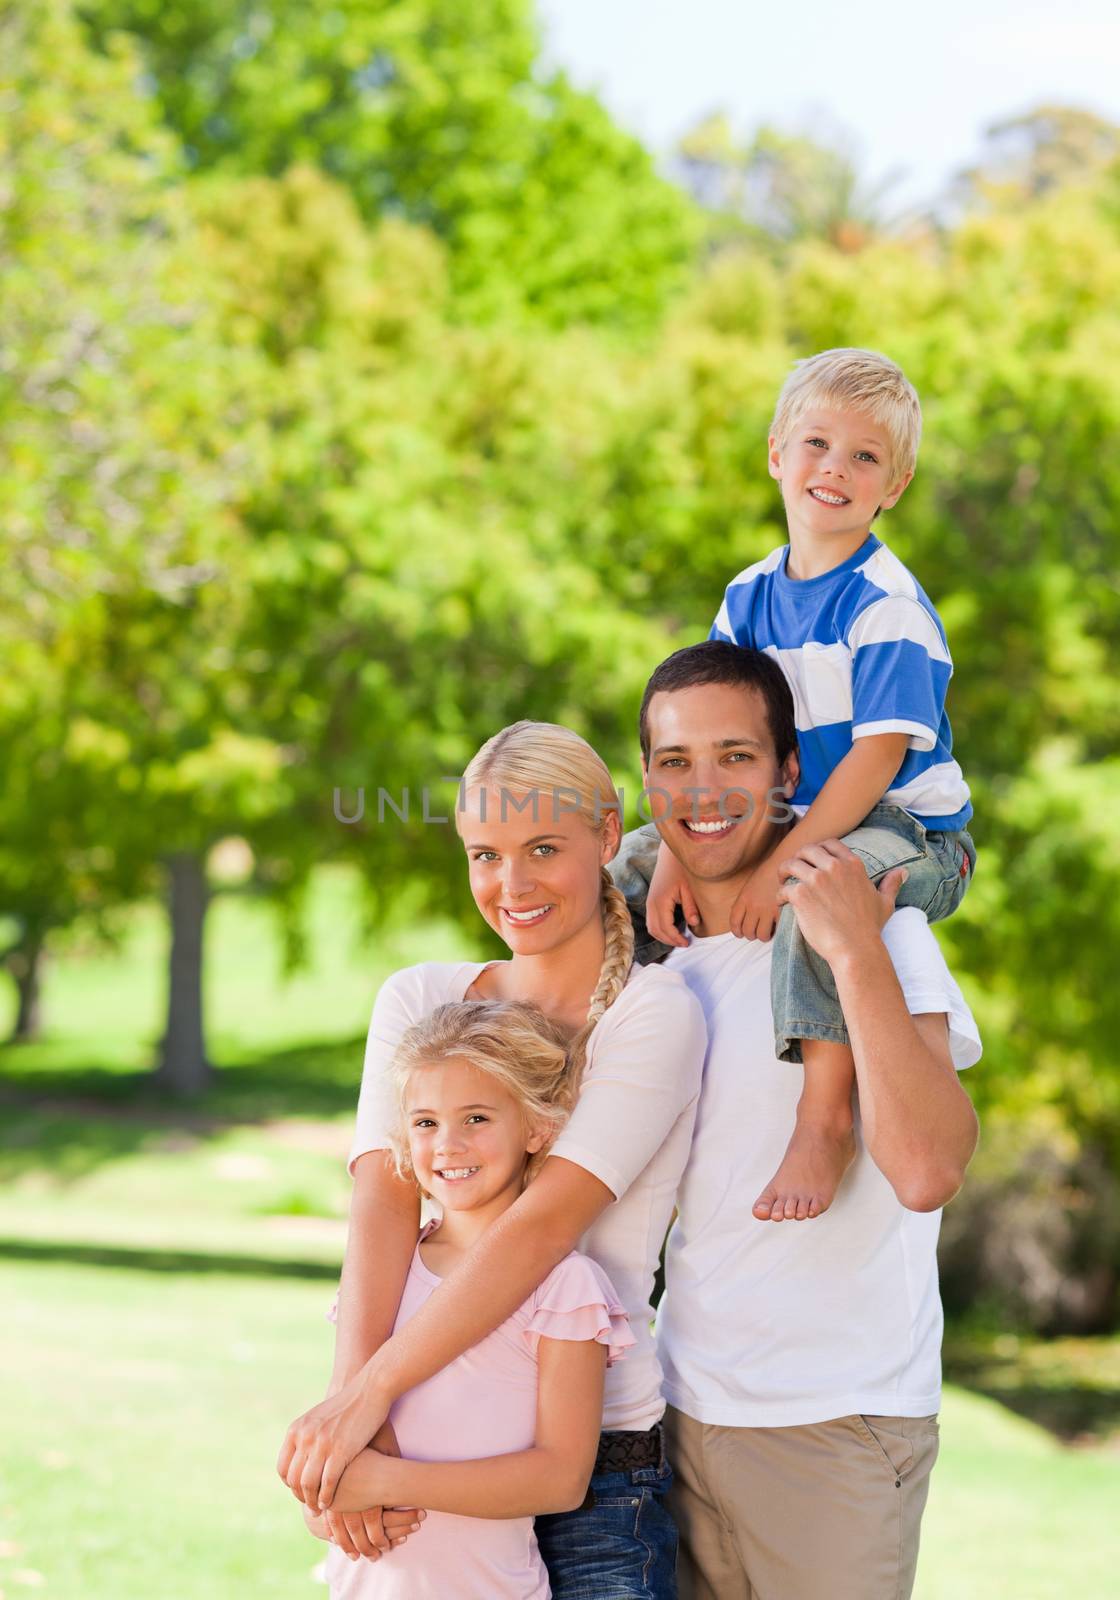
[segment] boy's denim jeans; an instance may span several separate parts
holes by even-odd
[[[899,807],[881,802],[844,841],[863,861],[873,883],[895,866],[905,866],[908,876],[897,896],[895,905],[920,908],[931,922],[948,917],[959,905],[975,871],[976,851],[968,832],[930,832]],[[780,1060],[801,1062],[800,1040],[805,1038],[850,1043],[830,966],[803,940],[791,907],[783,908],[774,941],[771,982],[776,1054]],[[620,853],[608,870],[627,899],[635,927],[635,959],[644,964],[664,958],[670,948],[652,937],[645,923],[645,900],[661,840],[652,823],[626,835]]]
[[[664,1502],[673,1477],[664,1457],[659,1465],[631,1470],[596,1473],[590,1481],[595,1503],[589,1508],[535,1518],[536,1537],[548,1572],[553,1600],[676,1600],[677,1530]]]
[[[973,875],[977,851],[967,831],[930,831],[898,806],[880,803],[868,815],[860,826],[842,840],[862,859],[872,882],[877,882],[894,867],[904,866],[908,877],[896,895],[896,906],[922,909],[930,922],[949,917],[960,903]],[[850,1043],[831,968],[804,940],[791,907],[784,906],[779,921],[772,954],[771,986],[776,1055],[783,1061],[801,1062],[801,1039]]]

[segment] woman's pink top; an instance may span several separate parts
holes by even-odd
[[[635,1343],[624,1310],[605,1272],[589,1258],[573,1252],[558,1264],[522,1306],[497,1329],[434,1376],[402,1397],[389,1413],[403,1457],[427,1461],[469,1460],[531,1449],[535,1439],[539,1339],[592,1340],[607,1346],[609,1365]],[[339,1600],[548,1600],[551,1591],[530,1518],[483,1519],[430,1511],[418,1532],[377,1562],[350,1562],[332,1544],[326,1564],[332,1596]],[[441,1283],[423,1263],[416,1247],[395,1325],[400,1330]]]

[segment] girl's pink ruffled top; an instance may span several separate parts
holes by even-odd
[[[531,1448],[535,1435],[538,1343],[542,1337],[605,1344],[610,1365],[636,1342],[624,1310],[606,1274],[592,1259],[573,1252],[557,1265],[517,1311],[487,1337],[395,1404],[390,1415],[402,1456],[420,1460],[469,1460]],[[548,1600],[549,1586],[530,1518],[478,1519],[430,1511],[419,1532],[378,1562],[351,1563],[332,1545],[326,1565],[332,1596],[345,1600],[445,1600],[449,1595],[479,1597],[488,1600]],[[401,1329],[441,1282],[423,1263],[416,1247],[395,1325]]]

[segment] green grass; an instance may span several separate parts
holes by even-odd
[[[1120,1560],[1120,1524],[1115,1511],[1120,1499],[1120,1452],[1102,1449],[1071,1449],[1034,1424],[1009,1413],[996,1402],[949,1387],[942,1415],[942,1447],[925,1519],[916,1600],[1102,1600],[1114,1595]]]
[[[318,1554],[272,1469],[285,1424],[320,1393],[328,1364],[329,1330],[322,1317],[332,1291],[328,1282],[9,1261],[3,1268],[5,1311],[0,1336],[0,1591],[10,1598],[24,1591],[19,1574],[39,1573],[44,1593],[80,1600],[231,1600],[261,1593],[280,1600],[316,1596],[310,1575]],[[990,1400],[950,1389],[943,1414],[943,1445],[926,1520],[917,1597],[923,1600],[1104,1600],[1113,1593],[1120,1548],[1115,1508],[1120,1492],[1120,1456],[1112,1452],[1071,1450]]]
[[[272,1468],[286,1422],[321,1394],[329,1359],[328,1284],[206,1275],[150,1273],[98,1267],[4,1264],[5,1313],[0,1339],[0,1551],[0,1590],[8,1597],[22,1592],[20,1572],[41,1574],[43,1593],[78,1600],[222,1600],[265,1594],[280,1600],[316,1594],[309,1577],[318,1552]]]
[[[44,1041],[0,1055],[0,1600],[39,1588],[69,1600],[287,1600],[324,1593],[310,1579],[319,1554],[271,1470],[285,1423],[322,1393],[331,1339],[324,1318],[343,1244],[348,1185],[344,1168],[370,1004],[381,976],[404,961],[471,953],[454,929],[424,925],[371,946],[356,939],[358,904],[353,878],[330,869],[316,877],[308,907],[311,968],[284,984],[275,927],[265,909],[241,897],[219,897],[208,930],[208,1021],[218,1072],[212,1090],[186,1108],[158,1095],[147,1076],[160,1023],[165,933],[155,908],[138,908],[118,957],[61,947],[47,975]],[[1113,1591],[1120,1550],[1114,1506],[1120,1499],[1120,1339],[1049,1342],[955,1328],[947,1341],[947,1371],[969,1387],[947,1390],[940,1459],[927,1515],[916,1600],[1102,1600]]]

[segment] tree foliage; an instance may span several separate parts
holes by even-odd
[[[446,243],[457,312],[476,320],[522,315],[554,325],[575,320],[635,329],[649,327],[683,279],[695,227],[684,197],[656,174],[647,151],[613,124],[597,100],[575,90],[562,73],[537,70],[538,34],[529,0],[237,0],[225,5],[209,0],[85,0],[81,8],[95,38],[108,48],[121,29],[138,42],[162,115],[196,169],[279,177],[292,165],[313,164],[349,191],[367,222],[396,217],[429,228]]]
[[[776,391],[795,358],[830,345],[871,345],[899,359],[922,394],[926,425],[916,480],[879,528],[941,607],[957,664],[949,703],[959,752],[976,797],[980,866],[970,897],[942,934],[987,1032],[986,1062],[972,1084],[990,1126],[1015,1123],[1104,1169],[1120,1152],[1116,801],[1120,377],[1120,178],[1105,160],[1067,182],[1026,183],[1018,204],[978,206],[942,232],[901,237],[867,226],[855,252],[816,206],[814,180],[789,178],[798,214],[762,212],[694,266],[687,295],[665,300],[687,213],[595,104],[534,76],[531,26],[514,0],[467,9],[411,0],[355,8],[89,4],[99,48],[93,50],[61,0],[33,0],[0,13],[0,285],[6,323],[0,394],[3,679],[0,683],[0,911],[14,962],[79,914],[111,927],[114,908],[159,884],[171,863],[202,921],[207,852],[227,834],[246,838],[298,955],[300,889],[316,862],[344,857],[360,864],[374,921],[432,908],[470,915],[450,814],[455,776],[483,738],[521,715],[572,723],[636,786],[633,715],[647,671],[673,645],[704,634],[728,578],[784,538],[781,503],[765,468],[765,441]],[[1030,127],[1038,170],[1070,170],[1046,145],[1047,111]],[[1094,1315],[1120,1280],[1110,1256]],[[643,341],[615,337],[646,319]],[[782,149],[788,175],[805,151]]]

